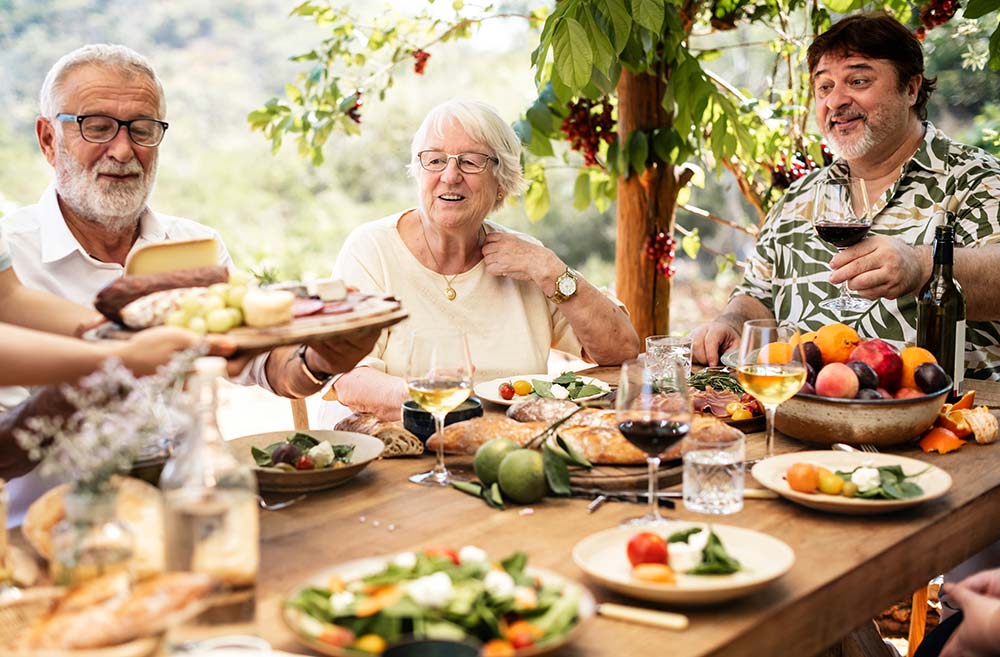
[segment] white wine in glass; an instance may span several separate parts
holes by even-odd
[[[795,395],[806,381],[807,372],[799,334],[794,328],[779,325],[773,320],[763,319],[744,322],[741,339],[737,377],[742,387],[759,401],[765,410],[767,434],[766,455],[772,457],[774,450],[774,416],[778,405]]]
[[[409,393],[416,403],[431,414],[435,420],[437,447],[435,465],[432,470],[416,474],[409,478],[412,482],[424,485],[447,485],[452,478],[444,464],[443,446],[444,440],[443,429],[445,416],[468,398],[471,394],[473,370],[465,332],[453,329],[431,329],[414,332],[406,370],[406,382]]]

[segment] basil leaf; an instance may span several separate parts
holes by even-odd
[[[578,389],[575,394],[570,394],[571,398],[575,399],[581,397],[585,397],[605,393],[606,390],[594,384],[585,384]]]
[[[718,575],[734,573],[742,569],[740,562],[733,557],[726,551],[719,538],[715,532],[710,532],[706,546],[703,551],[703,562],[698,566],[688,571],[688,574],[701,575]]]
[[[286,442],[290,443],[294,445],[304,452],[320,443],[316,438],[301,432],[296,432],[286,437]]]
[[[678,531],[670,535],[667,539],[667,543],[687,543],[689,537],[703,530],[698,527],[692,527],[687,529]]]
[[[552,382],[535,379],[532,379],[531,383],[535,394],[543,398],[554,398],[551,392]]]
[[[269,467],[274,466],[270,452],[255,447],[251,447],[251,453],[258,467]]]
[[[918,497],[924,494],[923,489],[917,484],[911,481],[905,481],[900,483],[900,488],[904,499]]]
[[[552,380],[552,383],[560,384],[561,385],[566,386],[580,380],[578,375],[573,372],[564,372]]]

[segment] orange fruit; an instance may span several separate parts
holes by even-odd
[[[757,359],[757,364],[784,364],[792,361],[793,351],[793,345],[785,342],[773,342],[767,344],[759,351]]]
[[[918,388],[915,381],[914,376],[915,369],[920,365],[928,362],[935,363],[937,362],[933,354],[927,350],[916,346],[903,348],[899,354],[903,362],[902,377],[901,376],[900,388]]]
[[[853,328],[841,323],[836,323],[822,326],[817,332],[813,341],[820,350],[824,364],[836,362],[844,363],[849,360],[851,352],[861,341],[859,334]]]
[[[816,332],[814,331],[803,333],[796,333],[790,340],[790,344],[799,344],[807,342],[813,342],[816,337]]]
[[[815,465],[803,463],[795,463],[785,472],[785,478],[790,487],[796,491],[806,493],[813,493],[819,488],[819,471]]]

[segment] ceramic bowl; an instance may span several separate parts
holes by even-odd
[[[868,443],[879,447],[902,444],[917,438],[934,423],[951,387],[949,383],[947,387],[937,392],[919,397],[903,399],[872,400],[840,399],[800,393],[778,406],[774,427],[783,434],[806,442],[824,445],[840,442],[852,444]]]
[[[424,442],[435,432],[435,424],[433,416],[428,412],[424,410],[413,400],[404,401],[402,413],[404,428],[411,432]],[[448,414],[445,419],[445,425],[482,416],[483,412],[481,401],[472,396]]]

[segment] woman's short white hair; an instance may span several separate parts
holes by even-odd
[[[473,100],[458,99],[448,101],[437,106],[429,112],[416,132],[411,143],[411,160],[408,167],[410,174],[415,176],[421,169],[417,156],[418,152],[425,149],[430,136],[440,137],[449,125],[456,122],[472,140],[483,144],[493,151],[499,161],[495,166],[494,172],[503,195],[495,204],[494,209],[501,207],[506,197],[520,195],[527,187],[520,161],[522,149],[520,140],[509,124],[503,120],[495,109],[487,103]]]
[[[155,84],[159,99],[159,120],[166,118],[166,103],[162,84],[151,64],[146,58],[130,48],[116,44],[89,44],[68,53],[59,59],[48,72],[42,86],[39,99],[40,115],[52,119],[59,110],[61,88],[68,74],[77,69],[88,66],[95,66],[132,75],[145,76]]]

